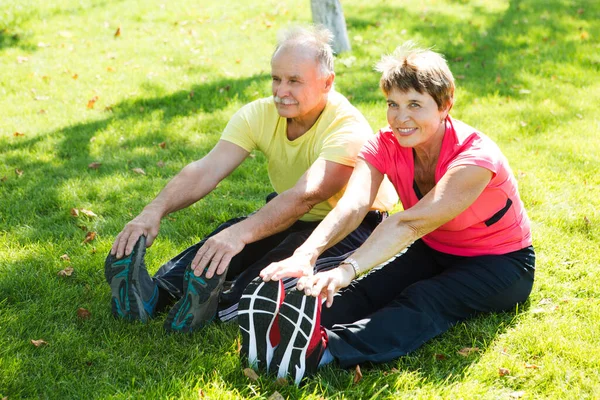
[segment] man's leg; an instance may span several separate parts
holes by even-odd
[[[434,277],[418,281],[401,291],[394,299],[377,311],[358,317],[356,321],[336,323],[334,314],[337,301],[347,315],[353,312],[344,299],[346,292],[336,299],[330,313],[328,334],[329,340],[329,350],[342,366],[346,367],[367,361],[372,362],[386,362],[413,351],[432,338],[444,332],[456,323],[481,312],[493,312],[509,309],[526,300],[532,288],[534,271],[535,256],[532,247],[515,252],[498,256],[464,257]],[[369,301],[374,296],[372,291],[382,291],[371,285],[363,288],[359,280],[353,292],[361,291],[363,300]],[[435,252],[438,264],[444,264],[447,257],[456,258]],[[356,298],[351,298],[351,303],[356,304]],[[391,264],[383,269],[397,267]],[[411,265],[415,270],[421,265]]]
[[[237,316],[238,301],[247,285],[259,275],[260,271],[271,263],[279,261],[291,256],[296,249],[306,240],[317,226],[319,222],[308,222],[298,221],[287,230],[285,239],[272,249],[263,251],[264,256],[254,263],[244,265],[245,269],[235,280],[231,289],[223,294],[219,308],[219,317],[223,322],[231,320]],[[373,211],[368,213],[360,226],[337,244],[322,254],[323,262],[317,262],[317,270],[324,270],[335,267],[348,256],[366,240],[373,230],[383,219],[385,214]],[[282,281],[286,290],[296,285],[297,278],[287,278]]]
[[[204,243],[207,239],[225,229],[245,219],[247,217],[240,217],[231,219],[220,225],[217,229],[212,232],[201,241],[189,247],[178,255],[161,266],[152,279],[157,283],[160,291],[159,302],[157,308],[158,312],[182,297],[184,292],[184,276],[186,269],[195,256],[198,250]]]
[[[204,276],[195,276],[190,268],[190,264],[199,246],[187,256],[182,258],[177,267],[176,272],[169,274],[177,277],[182,287],[181,297],[168,314],[164,328],[170,331],[185,332],[199,329],[212,320],[216,314],[218,305],[223,289],[223,284],[226,278],[232,279],[239,271],[243,271],[246,266],[255,264],[258,260],[271,250],[279,245],[286,238],[290,231],[286,230],[256,242],[246,245],[243,250],[232,259],[226,273],[219,275],[215,275],[209,279]],[[183,280],[180,279],[183,273]]]

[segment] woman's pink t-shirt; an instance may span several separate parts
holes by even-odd
[[[463,256],[472,256],[502,254],[522,249],[532,244],[529,220],[519,196],[517,183],[505,157],[495,143],[488,137],[469,126],[448,116],[446,120],[446,129],[435,173],[436,184],[448,170],[454,167],[464,165],[476,165],[490,170],[493,174],[492,179],[477,200],[467,209],[455,218],[421,238],[430,247],[441,252]],[[382,173],[386,174],[397,190],[404,209],[408,209],[420,201],[414,188],[414,168],[413,149],[400,146],[389,127],[381,130],[365,144],[359,155]]]

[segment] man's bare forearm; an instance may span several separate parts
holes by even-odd
[[[277,196],[250,217],[239,223],[234,226],[244,243],[252,243],[283,231],[291,226],[303,216],[310,211],[317,202],[302,197],[295,194],[291,190],[282,193]]]
[[[218,182],[206,174],[206,166],[204,160],[200,160],[189,164],[167,184],[154,200],[145,207],[143,212],[150,212],[160,216],[162,218],[171,213],[187,207],[200,200],[215,188]]]

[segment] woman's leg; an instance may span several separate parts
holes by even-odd
[[[430,278],[419,281],[409,286],[382,308],[368,316],[364,315],[349,323],[334,324],[327,331],[329,342],[328,349],[344,368],[364,361],[377,362],[386,362],[413,351],[430,339],[449,329],[452,325],[477,313],[507,310],[527,299],[533,284],[535,258],[534,249],[530,247],[519,251],[497,256],[465,257],[449,256],[430,250],[440,265],[447,264],[448,260],[453,262],[442,272]],[[368,290],[378,291],[377,286],[369,285]],[[362,298],[367,299],[374,296],[365,294]]]
[[[336,295],[330,308],[324,307],[322,311],[321,323],[325,328],[330,328],[335,324],[345,324],[359,320],[382,308],[395,298],[407,287],[416,282],[439,274],[442,270],[431,253],[431,249],[419,239],[409,247],[405,252],[383,267],[372,271],[356,281]]]

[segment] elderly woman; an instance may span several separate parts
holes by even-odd
[[[325,363],[336,360],[343,368],[364,362],[386,362],[413,351],[430,339],[446,331],[453,325],[478,313],[507,310],[526,300],[532,289],[535,259],[529,221],[519,196],[516,180],[503,154],[492,140],[477,130],[449,116],[455,88],[453,77],[443,57],[435,52],[416,48],[412,43],[407,43],[379,62],[376,69],[382,73],[380,84],[386,99],[388,127],[379,131],[363,148],[343,198],[292,257],[266,267],[245,293],[239,320],[243,340],[242,353],[252,367],[277,373],[280,377],[291,375],[296,383]],[[385,175],[389,177],[400,197],[404,210],[392,215],[379,225],[364,244],[334,269],[312,274],[317,257],[356,228],[367,212]],[[280,279],[292,276],[300,277],[296,290],[285,294]],[[321,311],[321,299],[326,299],[326,307]]]

